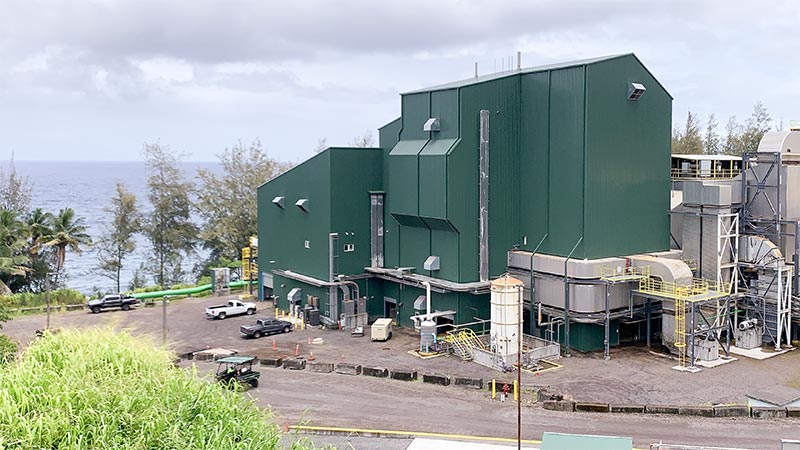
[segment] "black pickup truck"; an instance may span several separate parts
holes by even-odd
[[[87,307],[91,312],[96,314],[100,312],[104,309],[115,308],[119,308],[126,312],[133,306],[139,304],[139,300],[136,298],[122,294],[113,294],[111,295],[107,295],[100,299],[91,300],[87,303]]]
[[[292,327],[291,323],[287,321],[271,318],[257,320],[256,324],[243,326],[240,327],[240,334],[244,337],[260,338],[265,335],[281,332],[284,333],[291,331]]]

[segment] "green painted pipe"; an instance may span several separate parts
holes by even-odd
[[[158,298],[170,295],[188,295],[195,294],[211,290],[212,288],[212,284],[206,284],[193,287],[178,289],[157,291],[131,294],[131,296],[138,299],[147,299]],[[247,286],[247,282],[243,281],[238,281],[229,283],[230,288],[238,288]]]

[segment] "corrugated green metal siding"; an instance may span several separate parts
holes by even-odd
[[[454,89],[441,91],[432,92],[430,96],[431,105],[430,109],[431,117],[440,118],[440,131],[431,133],[431,137],[435,137],[438,139],[456,139],[459,135],[459,99],[458,90]]]
[[[399,225],[395,219],[389,214],[391,210],[392,195],[387,192],[384,199],[384,263],[385,267],[397,267],[399,264]],[[399,118],[379,129],[379,146],[382,148],[384,156],[383,165],[383,186],[388,192],[390,189],[390,162],[389,153],[397,144],[402,126],[402,118]]]
[[[671,98],[632,55],[611,61],[601,62],[587,67],[586,210],[586,257],[593,258],[614,255],[624,255],[669,249],[670,143]],[[649,89],[639,101],[627,101],[627,86],[629,82],[641,82]]]
[[[418,227],[401,225],[399,230],[400,238],[400,267],[416,267],[416,273],[430,275],[430,272],[423,270],[423,264],[427,257],[431,255],[430,250],[430,230],[426,227]]]
[[[323,152],[280,176],[261,186],[258,190],[258,206],[259,260],[261,271],[270,271],[274,269],[289,269],[320,279],[328,279],[328,237],[330,226],[330,152]],[[294,205],[299,198],[309,198],[309,213],[304,212]],[[281,209],[270,202],[277,196],[285,196],[285,208]],[[304,247],[305,240],[309,241],[309,248]]]
[[[429,137],[429,133],[423,131],[423,126],[425,122],[430,116],[430,94],[426,92],[412,95],[404,95],[401,100],[402,120],[401,140],[427,140]]]
[[[522,75],[521,80],[520,173],[520,198],[519,202],[520,226],[520,234],[527,237],[527,245],[523,249],[533,251],[548,231],[549,164],[550,90],[550,72]]]
[[[490,110],[489,128],[489,276],[498,276],[506,271],[506,253],[514,245],[520,243],[519,224],[519,161],[520,77],[509,77],[460,89],[462,110],[465,123],[462,127],[472,146],[471,152],[473,156],[468,164],[478,167],[479,112],[483,109]],[[476,190],[475,195],[469,199],[474,205],[472,220],[478,221],[478,198]],[[462,273],[462,281],[474,281],[478,279],[477,269],[474,273]],[[477,169],[475,171],[476,177],[472,180],[472,184],[478,185]],[[470,239],[478,239],[478,234],[466,235]],[[468,146],[463,151],[470,151]],[[477,252],[473,254],[477,260]]]
[[[549,185],[548,228],[550,232],[541,252],[566,256],[583,233],[584,171],[584,91],[585,67],[551,71],[550,87],[549,168]],[[581,258],[585,256],[585,245],[580,245],[572,257]]]
[[[369,191],[382,191],[382,150],[377,148],[373,149],[331,148],[331,155],[331,232],[338,233],[339,256],[338,261],[338,273],[349,275],[364,273],[364,268],[370,265],[371,248],[370,235],[370,204]],[[351,252],[344,252],[345,244],[354,244],[355,250]]]
[[[459,269],[459,274],[457,278],[450,281],[467,282],[477,280],[478,274],[478,136],[478,113],[468,114],[464,113],[465,106],[462,99],[461,127],[462,132],[460,141],[450,152],[447,158],[448,181],[447,185],[448,203],[448,218],[458,231]]]
[[[284,311],[288,310],[289,305],[287,295],[294,288],[300,288],[302,296],[301,305],[305,305],[309,295],[318,297],[320,304],[320,310],[323,315],[327,315],[329,310],[329,293],[328,288],[322,287],[316,287],[294,280],[276,275],[275,274],[273,279],[275,284],[274,293],[278,300],[278,307]]]
[[[431,272],[435,277],[450,280],[458,280],[461,257],[459,253],[459,234],[456,232],[431,229],[431,254],[440,257],[440,270],[437,272]]]

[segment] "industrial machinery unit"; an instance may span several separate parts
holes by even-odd
[[[779,215],[766,217],[762,203],[737,208],[737,195],[750,198],[770,184],[742,176],[744,189],[735,189],[732,174],[750,170],[756,160],[713,162],[697,159],[672,164],[683,185],[670,196],[671,96],[633,54],[626,54],[496,73],[401,94],[401,116],[379,129],[379,148],[329,148],[258,188],[259,274],[261,292],[273,290],[281,309],[298,304],[318,307],[323,323],[345,327],[355,324],[356,315],[391,319],[401,326],[423,328],[421,347],[447,334],[482,343],[496,355],[512,353],[513,345],[493,318],[501,313],[490,298],[491,281],[507,274],[521,282],[523,308],[510,320],[520,322],[530,338],[560,342],[565,352],[605,349],[624,341],[648,341],[655,335],[686,361],[727,351],[734,320],[730,313],[744,279],[765,293],[776,291],[766,280],[773,274],[786,278],[788,265],[755,265],[752,273],[740,278],[740,236],[770,225],[780,247],[793,246],[792,229]],[[750,310],[761,308],[760,325],[786,338],[782,308],[770,308],[770,295],[752,296]],[[770,204],[785,202],[787,195],[778,188]],[[786,297],[785,281],[778,290],[778,298]]]

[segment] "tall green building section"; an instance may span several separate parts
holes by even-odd
[[[379,129],[379,149],[330,149],[259,187],[259,264],[265,281],[275,268],[332,283],[331,272],[353,278],[368,297],[371,318],[395,313],[401,325],[411,325],[409,317],[419,313],[420,280],[430,280],[436,287],[432,304],[437,311],[451,311],[454,323],[472,322],[474,318],[489,318],[488,282],[481,279],[480,144],[481,110],[488,118],[488,279],[502,275],[506,270],[508,250],[532,250],[547,235],[538,252],[565,257],[581,238],[572,258],[592,259],[669,250],[669,187],[671,96],[633,54],[628,54],[493,74],[402,94],[400,117]],[[370,193],[383,194],[382,267],[376,267],[371,258]],[[303,282],[276,275],[271,280],[281,305],[287,292]],[[632,82],[646,86],[646,93],[635,101],[628,98]],[[339,235],[333,263],[328,243],[331,232]],[[423,263],[431,256],[438,257],[439,269],[426,271]],[[336,289],[303,285],[307,289],[329,296]],[[436,118],[439,126],[426,132],[423,125]],[[308,199],[309,212],[294,204],[302,198]],[[286,197],[283,209],[271,202],[278,196]],[[345,243],[353,243],[356,249],[343,253]],[[384,269],[404,269],[391,274]]]

